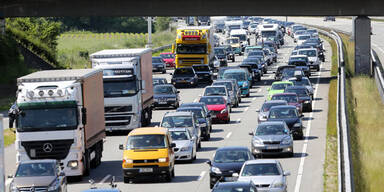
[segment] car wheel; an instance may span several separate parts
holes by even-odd
[[[232,62],[235,62],[235,57],[233,57]]]
[[[198,149],[201,149],[201,141],[199,141],[198,145]]]
[[[261,77],[258,77],[258,81],[261,81]]]
[[[245,97],[250,97],[250,93],[249,93],[245,95],[247,96]]]
[[[308,112],[312,112],[313,110],[312,111],[312,107],[311,105],[308,109]]]
[[[130,183],[130,178],[128,177],[124,177],[123,181],[124,179],[124,183]]]
[[[288,156],[289,157],[294,157],[294,152],[293,151],[289,153]]]
[[[229,124],[230,122],[230,118],[228,118],[225,123]]]
[[[316,70],[319,71],[320,71],[320,67],[318,66]]]
[[[166,73],[166,69],[165,68],[162,72],[162,74],[165,74]]]
[[[172,171],[169,171],[165,176],[165,181],[167,182],[171,182],[172,178]]]

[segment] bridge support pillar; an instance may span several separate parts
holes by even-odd
[[[360,75],[371,75],[371,70],[372,72],[371,65],[371,19],[366,16],[357,16],[359,17],[354,17],[354,26],[353,33],[354,31],[355,51],[355,74]]]

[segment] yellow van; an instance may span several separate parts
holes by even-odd
[[[156,175],[164,177],[168,183],[175,176],[174,171],[174,166],[175,162],[173,149],[176,145],[172,141],[170,134],[166,128],[156,127],[151,128],[139,128],[135,129],[128,134],[125,144],[121,144],[119,148],[124,151],[123,156],[122,168],[123,168],[124,183],[129,183],[133,178],[137,178],[139,176],[151,176]]]

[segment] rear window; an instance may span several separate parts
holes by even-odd
[[[228,91],[232,91],[232,84],[229,82],[216,82],[212,85],[221,85],[226,86],[226,87]]]
[[[299,54],[302,55],[307,55],[309,57],[316,57],[316,51],[314,50],[299,50]]]
[[[177,75],[189,75],[193,76],[194,74],[193,69],[189,68],[179,68],[175,70],[174,74]]]
[[[193,69],[196,71],[209,71],[209,67],[207,66],[193,66]]]
[[[217,95],[226,96],[226,92],[225,87],[208,87],[205,89],[204,96],[208,96]]]
[[[160,58],[152,58],[152,63],[162,63],[162,59]]]
[[[202,97],[200,100],[200,102],[202,102],[206,104],[207,105],[220,105],[225,104],[225,102],[224,98],[220,97]]]
[[[284,100],[288,102],[286,103],[297,103],[298,101],[298,99],[296,95],[274,95],[271,100]]]

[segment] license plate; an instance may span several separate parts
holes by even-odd
[[[167,104],[167,102],[165,101],[161,101],[157,103],[161,104]]]
[[[153,168],[140,168],[139,171],[141,173],[148,173],[153,172]]]
[[[235,177],[226,177],[225,176],[224,181],[229,182],[236,181],[237,178]]]
[[[216,118],[216,115],[213,115],[210,117],[215,118]]]
[[[266,149],[279,149],[279,146],[266,146]]]
[[[184,80],[181,80],[182,83],[186,83],[188,81]]]

